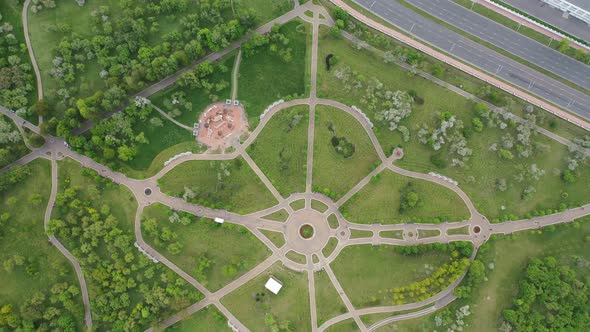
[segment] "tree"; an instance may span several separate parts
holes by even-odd
[[[564,170],[561,175],[562,180],[566,183],[569,184],[574,183],[575,181],[575,176],[573,172],[569,170]]]
[[[49,107],[47,103],[43,100],[38,100],[33,107],[35,113],[41,116],[45,116],[48,115],[49,109]]]

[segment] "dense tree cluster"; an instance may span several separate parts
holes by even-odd
[[[6,172],[0,174],[0,193],[7,191],[12,186],[21,182],[27,178],[31,174],[31,170],[29,166],[26,165],[22,166],[13,168]]]
[[[11,304],[2,304],[0,301],[0,328],[7,328],[11,330],[30,331],[42,331],[55,330],[72,332],[80,330],[82,326],[77,326],[76,320],[83,314],[80,308],[73,299],[80,296],[80,289],[75,285],[70,285],[66,282],[60,282],[53,285],[48,291],[34,293],[26,302],[19,306]],[[16,267],[10,269],[9,273],[17,273],[11,269],[23,269],[24,257],[18,256],[13,258],[16,262]],[[31,274],[30,270],[27,268],[26,273]]]
[[[60,86],[53,91],[48,91],[48,103],[66,114],[57,127],[59,135],[68,136],[68,132],[79,126],[83,120],[96,118],[100,113],[112,111],[123,101],[127,93],[144,88],[147,84],[170,75],[210,51],[215,51],[226,48],[231,41],[241,38],[256,22],[255,14],[250,10],[239,10],[239,15],[232,16],[232,2],[227,0],[210,2],[191,3],[187,0],[167,0],[146,2],[139,0],[121,0],[116,8],[103,6],[92,12],[92,34],[86,37],[72,31],[72,27],[65,23],[60,23],[49,28],[63,35],[54,52],[52,75]],[[87,83],[79,81],[94,62],[100,66],[100,77],[106,86],[98,91],[92,91]],[[180,22],[180,27],[161,36],[162,41],[155,44],[150,40],[158,39],[159,26],[157,20],[159,16],[176,17]],[[199,6],[199,11],[188,10],[190,6]],[[113,10],[118,10],[115,16]]]
[[[0,116],[0,168],[1,168],[9,164],[28,152],[28,150],[23,143],[23,139],[18,129],[14,125],[11,120],[7,120],[2,116]]]
[[[126,161],[131,161],[137,154],[141,145],[149,143],[141,129],[140,123],[149,122],[149,125],[155,125],[150,121],[153,110],[152,106],[148,104],[138,103],[134,103],[110,118],[99,122],[92,128],[89,140],[84,136],[72,136],[69,141],[72,147],[82,151],[94,159],[102,163],[112,164],[115,160]]]
[[[16,37],[13,24],[3,19],[2,13],[0,13],[0,104],[5,107],[13,110],[26,109],[29,101],[28,97],[34,90],[34,79],[32,67],[28,61],[25,61],[27,52],[24,42]]]
[[[400,213],[403,213],[409,210],[423,206],[424,202],[419,193],[415,190],[412,182],[409,182],[401,191],[400,207],[399,208]]]
[[[189,286],[185,281],[161,264],[155,264],[135,248],[133,232],[126,226],[122,226],[112,213],[109,205],[96,206],[104,190],[115,185],[105,180],[101,180],[95,185],[86,186],[84,193],[79,186],[68,186],[57,195],[56,203],[59,217],[50,221],[49,232],[59,238],[80,262],[88,282],[95,325],[104,327],[114,331],[133,330],[140,330],[183,308],[199,299],[200,294]],[[84,174],[95,179],[101,179],[94,171],[85,170]],[[71,182],[67,178],[65,183]]]
[[[590,280],[582,275],[574,268],[558,263],[554,257],[547,257],[543,259],[533,259],[527,266],[524,277],[519,286],[519,295],[513,302],[513,306],[509,309],[504,310],[503,315],[511,330],[522,331],[586,331],[590,330],[590,287]]]

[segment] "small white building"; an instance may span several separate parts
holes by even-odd
[[[214,221],[217,223],[222,224],[224,223],[224,219],[223,218],[219,218],[217,217],[213,219],[215,220]]]
[[[273,277],[271,276],[268,280],[265,285],[266,290],[267,289],[276,295],[277,294],[278,294],[283,285],[282,284],[282,283]]]

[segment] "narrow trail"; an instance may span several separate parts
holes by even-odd
[[[29,29],[28,18],[29,6],[32,0],[26,0],[23,5],[22,16],[22,20],[24,31],[25,40],[27,47],[29,57],[32,64],[33,69],[35,73],[37,84],[38,100],[43,100],[43,87],[41,74],[38,66],[30,38]]]
[[[76,258],[69,252],[55,236],[50,235],[49,240],[72,264],[76,273],[80,287],[85,312],[84,319],[85,325],[88,331],[92,331],[92,320],[89,297],[86,282],[80,265]],[[58,171],[57,167],[56,154],[52,152],[51,157],[51,191],[44,217],[44,227],[46,234],[48,231],[48,226],[56,199],[58,188]]]
[[[232,89],[231,100],[233,101],[237,100],[238,90],[238,85],[239,69],[241,61],[241,56],[242,54],[241,47],[238,51],[235,62],[233,67],[232,78]]]
[[[172,122],[176,125],[188,131],[192,132],[193,130],[193,128],[184,124],[181,123],[176,120],[168,114],[152,103],[151,102],[151,106],[163,116],[168,120]]]

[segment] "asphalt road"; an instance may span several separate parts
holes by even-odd
[[[502,1],[535,17],[553,25],[558,28],[586,41],[590,43],[590,27],[582,21],[572,16],[563,19],[561,10],[554,9],[548,5],[538,0],[504,0]]]
[[[508,82],[522,89],[538,96],[586,119],[590,119],[590,96],[566,85],[485,47],[422,16],[394,0],[352,0],[358,4],[397,27],[465,62]]]
[[[576,60],[504,26],[474,12],[449,0],[406,0],[407,2],[437,18],[511,53],[533,64],[574,83],[579,86],[590,89],[590,67],[581,62]]]

